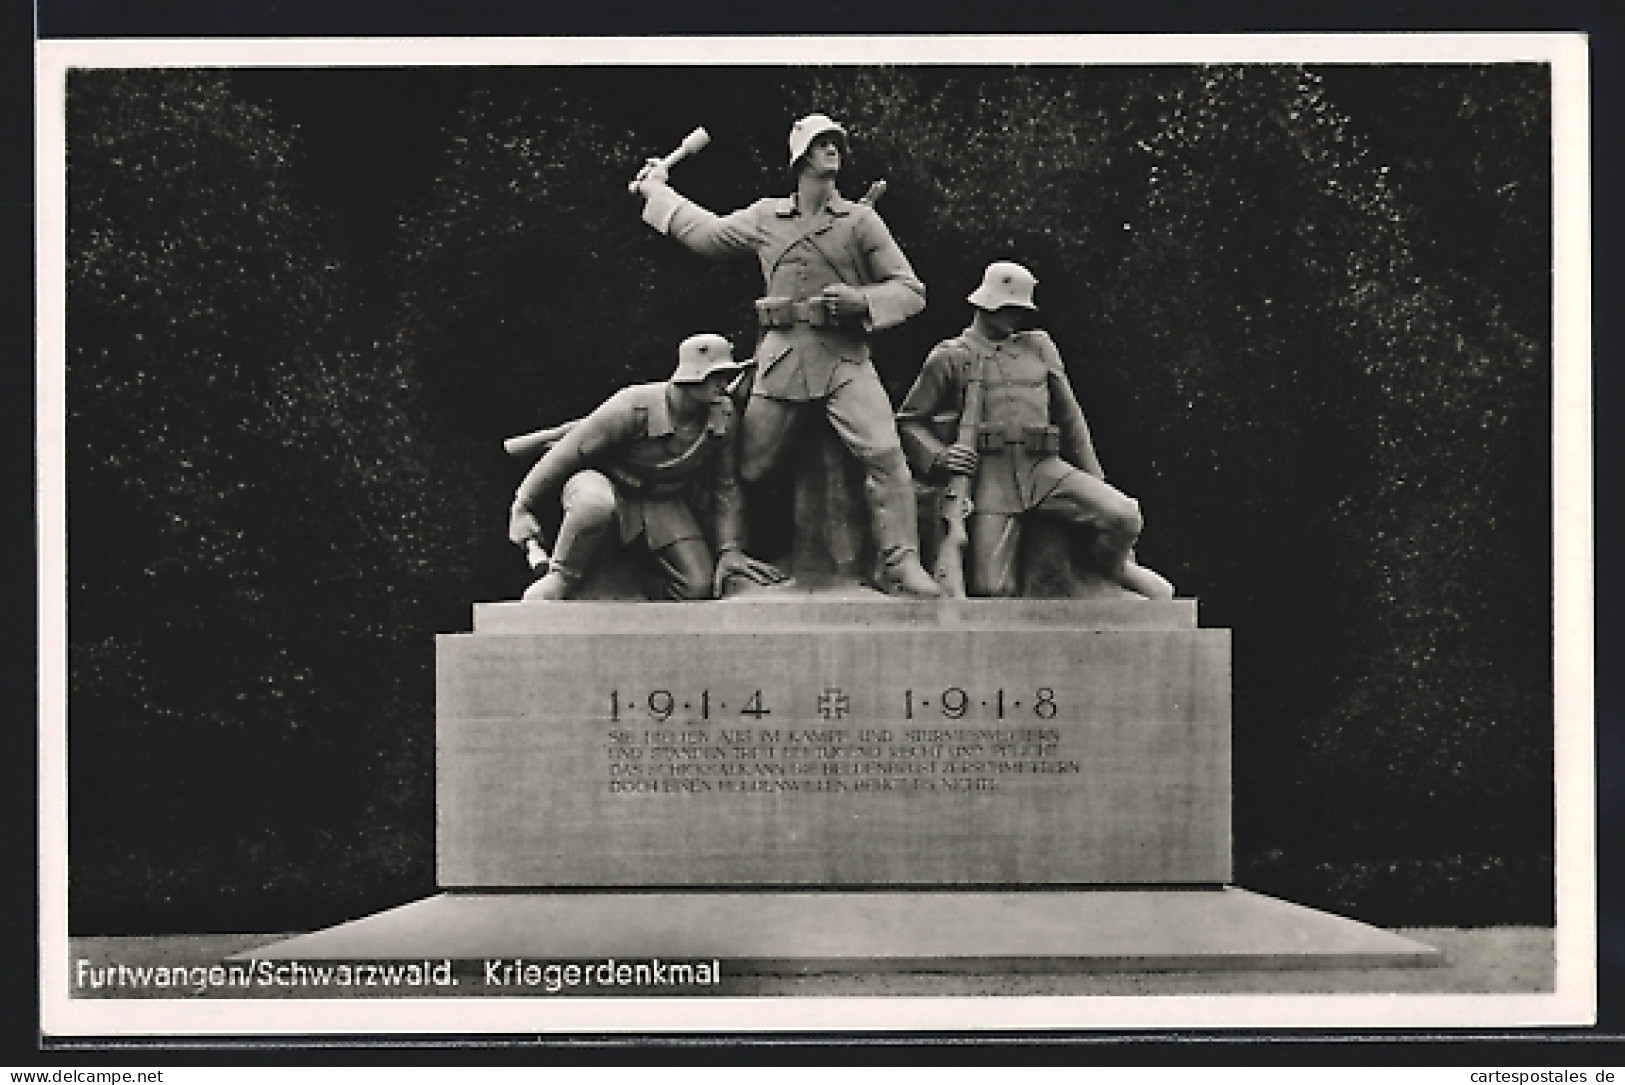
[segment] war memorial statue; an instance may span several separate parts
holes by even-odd
[[[624,388],[582,421],[516,439],[528,449],[556,440],[518,486],[508,532],[545,572],[521,600],[474,604],[472,629],[436,638],[436,897],[256,951],[265,958],[684,958],[727,962],[730,971],[954,969],[1313,967],[1351,962],[1426,963],[1431,948],[1232,886],[1230,631],[1198,627],[1196,604],[1132,558],[1141,523],[1137,502],[1107,484],[1054,342],[1022,324],[1035,312],[1033,276],[1016,264],[994,264],[975,293],[972,326],[934,350],[897,417],[870,361],[866,336],[921,311],[925,289],[872,207],[836,193],[846,132],[818,113],[790,129],[796,192],[718,218],[669,189],[664,161],[650,161],[634,180],[648,222],[704,255],[756,254],[767,284],[754,359],[741,364],[720,335],[684,339],[670,381]],[[818,406],[817,456],[795,455],[798,488],[821,470],[840,477],[842,531],[864,517],[844,495],[860,464],[879,589],[900,599],[871,599],[800,583],[710,607],[594,597],[582,576],[613,525],[640,562],[650,554],[668,600],[726,597],[726,581],[779,584],[784,574],[744,552],[743,485],[768,473]],[[1035,538],[1059,525],[1084,543],[1104,591],[1058,598],[964,598],[962,554],[968,548],[971,595],[1010,596],[1032,576],[1017,569],[1017,543],[1029,521]],[[962,529],[937,555],[943,588],[922,566],[919,508]],[[922,477],[948,480],[943,508],[918,502],[903,441]],[[563,511],[552,555],[541,544],[554,492]],[[797,535],[821,525],[798,514]]]
[[[1138,502],[1107,484],[1084,416],[1053,340],[1042,329],[1023,330],[1038,310],[1033,298],[1037,279],[1022,265],[1002,261],[989,264],[979,287],[967,297],[975,312],[970,327],[934,347],[898,413],[898,427],[916,477],[950,479],[942,497],[948,528],[938,565],[938,579],[955,586],[968,579],[969,595],[1008,597],[1019,593],[1017,558],[1023,522],[1030,515],[1047,517],[1093,530],[1092,558],[1109,579],[1150,600],[1173,599],[1172,584],[1135,561],[1132,550],[1143,524]],[[954,537],[956,528],[969,536],[968,578],[954,564],[962,560],[963,547]]]
[[[863,497],[878,561],[873,584],[888,594],[930,598],[942,593],[920,562],[915,492],[893,418],[891,403],[870,360],[869,333],[897,325],[924,309],[925,288],[878,214],[869,206],[844,199],[835,186],[847,147],[845,127],[816,112],[796,121],[789,132],[789,164],[797,186],[790,196],[765,198],[722,217],[704,209],[670,188],[665,162],[649,159],[632,183],[645,200],[643,220],[700,255],[713,258],[757,256],[767,293],[755,303],[761,332],[754,356],[759,371],[741,422],[739,465],[743,482],[756,483],[781,463],[804,415],[816,404],[840,441],[863,466]]]
[[[677,366],[669,381],[625,387],[580,422],[573,423],[528,472],[518,487],[510,512],[509,539],[527,550],[540,577],[524,592],[526,600],[560,600],[574,595],[605,532],[615,523],[624,544],[642,537],[662,576],[665,597],[674,600],[710,599],[730,575],[766,584],[783,578],[777,570],[744,554],[735,457],[735,409],[727,389],[745,367],[733,360],[731,344],[720,335],[699,333],[679,344]],[[551,555],[542,546],[538,502],[558,490],[563,514]],[[708,483],[714,509],[716,562],[694,513],[706,503],[699,489]]]

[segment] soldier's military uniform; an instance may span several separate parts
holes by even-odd
[[[913,491],[889,399],[870,360],[869,333],[899,324],[925,307],[925,289],[879,215],[871,207],[835,196],[821,209],[800,209],[795,197],[766,198],[721,217],[660,184],[648,187],[644,220],[704,257],[757,256],[767,292],[756,304],[762,334],[754,356],[759,372],[742,420],[741,476],[748,482],[759,479],[775,466],[807,404],[820,403],[833,430],[864,466],[866,499],[877,549],[887,557],[906,551],[917,561],[918,540]],[[868,303],[866,317],[836,317],[816,297],[827,286],[840,283],[857,289]],[[826,118],[816,114],[799,122],[791,137],[792,164],[818,132],[845,132]]]
[[[925,289],[875,209],[835,195],[825,207],[810,214],[801,213],[793,196],[763,199],[723,217],[715,215],[665,186],[653,190],[644,210],[644,220],[703,256],[757,255],[768,295],[756,303],[763,334],[754,355],[759,369],[753,394],[790,402],[827,400],[854,382],[881,389],[870,360],[868,333],[899,324],[925,307]],[[837,319],[809,299],[834,282],[858,288],[869,304],[868,319]],[[864,417],[854,423],[872,445],[896,444],[889,401],[883,418]]]
[[[534,466],[522,486],[522,505],[545,493],[560,489],[563,514],[548,572],[567,590],[580,580],[603,535],[614,525],[623,544],[642,537],[663,575],[667,597],[680,600],[710,598],[715,561],[694,512],[707,485],[713,494],[718,548],[737,545],[742,533],[735,449],[735,410],[727,397],[711,405],[703,417],[685,424],[674,415],[668,402],[666,381],[625,387],[574,426]],[[728,356],[727,342],[716,335],[685,341],[685,348],[699,339],[698,351],[714,350]],[[702,361],[687,375],[704,377]],[[686,375],[681,364],[675,380]]]
[[[955,338],[936,345],[898,412],[898,426],[913,469],[919,478],[947,478],[939,457],[955,439],[968,381],[979,378],[984,389],[976,442],[979,461],[971,492],[969,586],[974,595],[1008,596],[1018,593],[1017,553],[1022,515],[1035,512],[1093,528],[1097,555],[1107,569],[1121,562],[1134,545],[1142,525],[1138,502],[1105,483],[1085,419],[1052,338],[1042,330],[1018,332],[995,342],[971,327]]]

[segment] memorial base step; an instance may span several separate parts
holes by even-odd
[[[1017,973],[1028,972],[1264,970],[1422,966],[1444,963],[1434,948],[1369,925],[1233,887],[1134,889],[919,891],[450,892],[253,951],[255,959],[344,960],[420,959],[562,961],[719,960],[726,974],[803,974],[825,972]]]

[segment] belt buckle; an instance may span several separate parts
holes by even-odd
[[[827,312],[820,302],[810,299],[797,299],[788,303],[786,316],[789,324],[801,323],[816,327],[826,324]]]
[[[795,303],[793,299],[778,297],[766,297],[755,300],[755,306],[759,321],[765,328],[778,329],[793,326],[795,319]]]

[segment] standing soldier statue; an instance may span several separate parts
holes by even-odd
[[[1100,569],[1120,586],[1152,599],[1172,599],[1174,587],[1158,574],[1135,563],[1132,550],[1143,526],[1138,502],[1106,483],[1085,419],[1052,338],[1043,330],[1021,330],[1038,309],[1032,300],[1036,278],[1015,262],[995,262],[987,267],[981,286],[967,297],[974,308],[973,323],[959,336],[934,347],[898,414],[898,424],[915,471],[921,478],[971,477],[968,523],[970,592],[977,595],[1010,596],[1018,592],[1017,553],[1023,516],[1033,513],[1088,527],[1095,531],[1094,558]],[[974,447],[956,438],[945,439],[938,427],[974,438]],[[980,416],[961,428],[967,401]]]
[[[820,404],[832,429],[862,465],[871,532],[880,559],[875,584],[889,594],[930,597],[941,592],[920,564],[914,491],[889,400],[869,357],[869,333],[899,324],[925,307],[924,287],[878,214],[868,206],[843,199],[834,184],[847,148],[844,127],[816,113],[796,121],[789,134],[789,158],[797,190],[789,197],[765,198],[725,216],[717,216],[669,188],[665,163],[651,159],[634,179],[633,188],[645,197],[644,220],[704,257],[757,256],[768,293],[756,303],[761,333],[755,356],[759,372],[741,423],[740,472],[746,482],[757,482],[779,462],[809,404]]]
[[[720,335],[702,334],[686,338],[678,348],[678,365],[669,381],[625,387],[568,430],[529,471],[518,488],[510,511],[509,540],[529,550],[542,576],[523,594],[526,600],[560,600],[572,596],[605,532],[617,521],[622,543],[642,536],[664,580],[666,597],[676,600],[711,598],[730,575],[768,584],[783,578],[776,568],[747,556],[741,548],[742,522],[736,471],[734,410],[727,386],[745,368],[733,360],[730,343]],[[534,511],[542,497],[559,490],[563,514],[552,556],[540,548],[541,527]],[[718,559],[715,564],[694,512],[704,483],[712,486]]]

